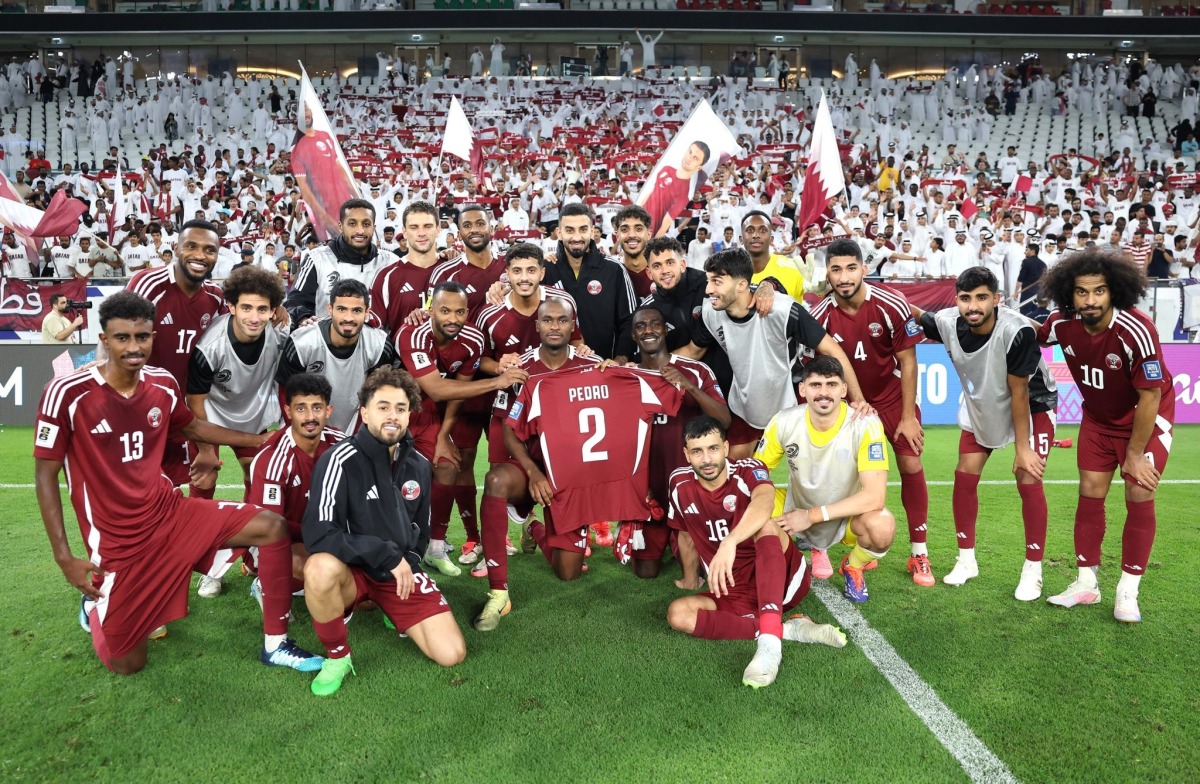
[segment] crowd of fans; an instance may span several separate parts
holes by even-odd
[[[667,78],[654,71],[651,41],[647,67],[634,74],[631,57],[619,56],[620,79],[539,79],[485,74],[481,51],[463,74],[379,55],[380,79],[348,81],[337,76],[319,82],[320,96],[364,197],[376,207],[379,246],[405,253],[400,214],[414,200],[435,202],[442,218],[438,247],[456,256],[456,203],[482,203],[493,208],[497,243],[532,238],[554,252],[560,208],[582,200],[602,219],[633,200],[673,135],[703,98],[738,137],[742,154],[721,164],[668,226],[698,268],[711,252],[739,244],[741,215],[761,209],[773,218],[772,252],[792,259],[812,285],[823,279],[823,247],[846,234],[860,242],[872,274],[883,279],[950,278],[980,263],[994,270],[1009,296],[1036,307],[1033,284],[1044,268],[1089,245],[1130,254],[1153,278],[1189,278],[1195,269],[1198,227],[1196,116],[1200,66],[1076,63],[1055,77],[1036,68],[951,70],[941,80],[886,79],[873,60],[866,69],[847,57],[844,78],[780,86],[787,62],[773,56],[764,77]],[[282,80],[212,76],[136,81],[132,60],[54,66],[52,75],[36,56],[9,63],[0,76],[0,163],[20,199],[43,209],[58,188],[88,203],[80,231],[31,253],[29,244],[6,232],[2,245],[5,276],[121,278],[170,261],[176,225],[199,216],[218,225],[224,246],[214,277],[222,278],[242,263],[293,274],[304,252],[318,243],[288,157],[294,138],[297,89]],[[842,148],[847,189],[814,226],[795,225],[816,105],[824,89]],[[1015,144],[994,160],[981,150],[996,146],[990,127],[1002,115],[1110,115],[1117,132],[1065,150],[1021,149]],[[463,161],[439,154],[450,97],[462,100],[486,154],[482,180],[471,175]],[[40,100],[60,106],[58,160],[46,158],[47,145],[16,124],[17,110]],[[1170,130],[1158,137],[1140,135],[1142,116],[1163,116]],[[600,220],[596,240],[602,251],[614,253],[612,227]],[[120,201],[126,216],[109,231],[110,213]],[[495,40],[491,66],[504,72]]]

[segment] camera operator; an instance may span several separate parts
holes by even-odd
[[[81,313],[76,312],[73,319],[68,316],[68,312],[72,303],[64,294],[56,293],[51,297],[51,309],[44,318],[42,324],[42,340],[44,344],[69,344],[78,342],[74,335],[82,326],[83,318]]]

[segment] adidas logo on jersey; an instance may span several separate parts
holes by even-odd
[[[106,419],[102,419],[98,425],[91,429],[91,434],[105,434],[113,432],[109,424]]]
[[[173,317],[171,313],[167,313],[160,323],[160,324],[164,326],[173,324]]]
[[[511,346],[519,344],[518,338],[514,335],[509,337],[505,344],[505,347]]]
[[[401,288],[399,293],[405,293],[410,292],[414,290],[412,286],[406,281]]]
[[[297,487],[302,484],[301,476],[297,475],[293,477],[292,486]]]
[[[377,500],[379,497],[376,486],[374,484],[368,491],[366,496],[367,500]]]
[[[699,514],[698,509],[694,503],[692,503],[685,509],[684,514]]]
[[[487,559],[486,566],[490,568],[498,568],[499,566],[498,562],[492,559]]]
[[[1072,346],[1067,346],[1064,350],[1064,354],[1072,356],[1076,356]]]

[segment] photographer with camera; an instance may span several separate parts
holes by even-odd
[[[58,293],[51,296],[51,309],[44,318],[42,324],[42,340],[44,344],[69,344],[79,342],[74,337],[77,331],[81,329],[83,322],[82,314],[77,311],[72,319],[68,314],[78,306],[90,306],[90,303],[77,303],[70,300],[64,294]]]

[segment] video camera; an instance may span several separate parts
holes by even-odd
[[[68,298],[66,301],[66,306],[67,310],[84,309],[82,310],[91,309],[94,305],[94,303],[89,301],[75,301]]]

